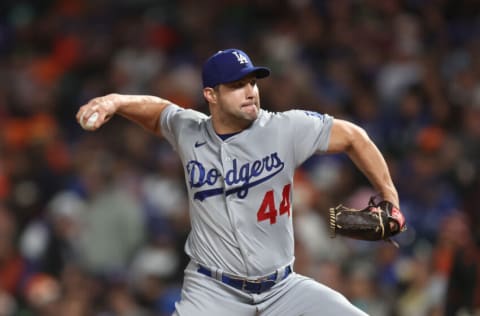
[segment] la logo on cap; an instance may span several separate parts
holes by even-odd
[[[247,58],[244,55],[237,51],[233,51],[232,53],[236,56],[237,60],[240,64],[247,64],[248,62]]]
[[[257,67],[253,65],[251,60],[247,54],[241,50],[232,48],[230,49],[218,51],[205,62],[202,69],[202,75],[203,87],[214,87],[220,84],[233,82],[241,79],[250,74],[254,74],[257,79],[266,77],[270,74],[270,70],[265,67]]]

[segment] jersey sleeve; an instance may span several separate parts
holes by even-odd
[[[333,121],[333,117],[329,115],[310,111],[296,110],[292,110],[287,112],[290,118],[294,130],[292,142],[294,150],[294,158],[297,166],[302,163],[311,156],[316,153],[325,152],[328,148]]]
[[[186,130],[190,128],[192,129],[196,126],[198,127],[200,121],[208,117],[206,115],[200,112],[188,109],[185,109],[175,104],[171,104],[164,109],[160,118],[160,122],[161,132],[162,136],[170,143],[173,149],[177,151],[179,142],[180,142],[181,132]],[[198,132],[195,130],[190,131],[193,133]]]

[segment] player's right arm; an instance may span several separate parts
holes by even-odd
[[[158,97],[147,95],[132,95],[108,94],[108,95],[92,99],[86,104],[80,107],[76,115],[76,119],[83,127],[94,112],[98,112],[98,117],[95,122],[88,130],[96,130],[108,121],[113,115],[118,114],[139,125],[145,129],[155,134],[160,135],[160,118],[163,111],[171,102],[167,100]]]

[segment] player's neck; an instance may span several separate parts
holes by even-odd
[[[242,120],[243,121],[236,120],[233,122],[230,120],[227,121],[212,117],[212,124],[214,129],[216,133],[220,135],[227,134],[235,134],[240,132],[250,127],[253,122]]]

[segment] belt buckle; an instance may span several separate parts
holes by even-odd
[[[248,292],[252,292],[247,289],[246,290],[246,285],[247,287],[248,283],[252,283],[257,284],[261,283],[262,281],[261,279],[251,280],[246,279],[242,279],[242,291]]]
[[[251,293],[259,294],[263,292],[273,286],[276,282],[273,280],[269,280],[267,276],[262,278],[253,280],[244,280],[242,290]],[[255,288],[250,289],[246,289],[246,287],[249,283],[250,285]]]
[[[242,280],[242,285],[241,290],[245,292],[256,293],[261,293],[267,288],[269,289],[277,283],[276,280],[278,276],[278,272],[273,273],[275,274],[265,276],[261,278],[252,280],[246,279],[239,279]],[[246,289],[246,288],[248,284],[259,284],[258,292],[257,291],[253,291]],[[287,274],[287,272],[290,267],[286,267],[283,274]],[[273,279],[269,279],[273,277],[275,278]]]

